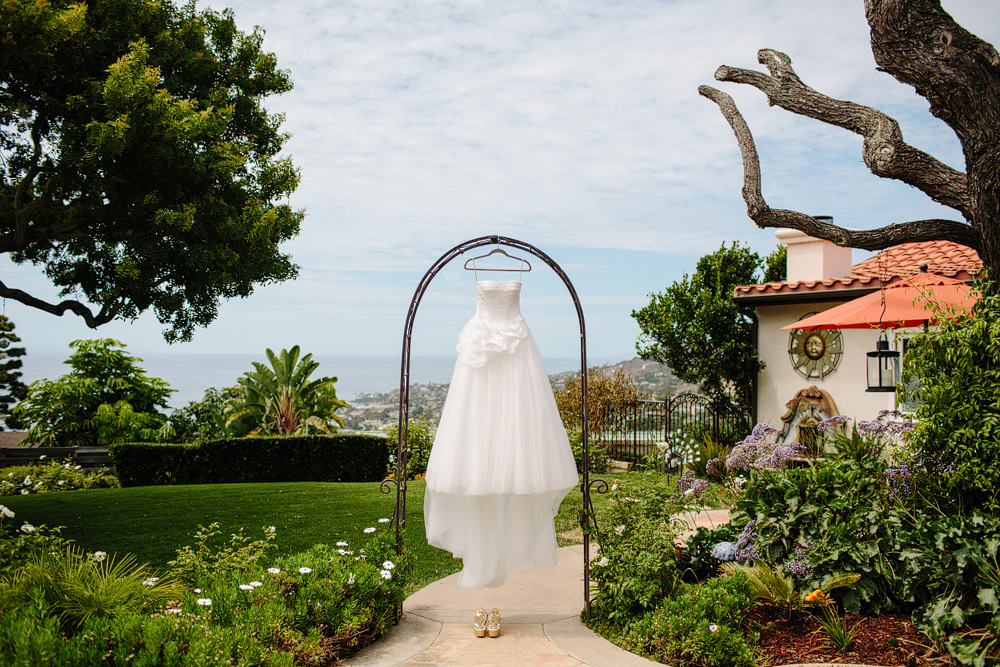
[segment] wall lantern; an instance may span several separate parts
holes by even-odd
[[[889,343],[884,332],[877,342],[875,351],[867,353],[867,372],[868,392],[894,392],[899,379],[900,352],[889,349]]]

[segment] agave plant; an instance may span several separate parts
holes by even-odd
[[[225,412],[227,430],[236,436],[268,434],[291,435],[304,435],[311,431],[330,432],[332,422],[342,427],[343,423],[335,411],[349,405],[337,398],[335,386],[337,377],[323,377],[313,380],[308,380],[320,364],[308,354],[299,359],[300,349],[297,345],[276,355],[269,349],[265,350],[271,367],[259,362],[253,362],[255,370],[239,378],[240,396],[229,403]]]

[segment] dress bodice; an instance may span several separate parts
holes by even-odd
[[[528,328],[519,310],[519,296],[522,283],[518,281],[478,281],[476,285],[477,308],[474,317],[462,328],[456,348],[459,354],[459,361],[477,367],[483,366],[489,359],[498,354],[509,354],[514,352],[519,342],[528,335]]]
[[[477,306],[476,317],[480,317],[489,322],[502,322],[516,319],[521,317],[519,306],[519,296],[522,283],[518,281],[477,281],[476,286],[476,292]]]

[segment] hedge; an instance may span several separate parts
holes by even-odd
[[[122,486],[140,486],[184,484],[314,481],[363,482],[382,481],[388,466],[388,453],[384,438],[370,435],[334,435],[326,436],[240,438],[213,440],[195,444],[126,443],[111,445],[109,451],[117,475]]]

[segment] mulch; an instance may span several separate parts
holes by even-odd
[[[931,650],[931,640],[917,631],[909,617],[905,615],[883,614],[872,616],[847,615],[848,628],[858,623],[854,644],[846,651],[838,651],[829,646],[822,631],[818,616],[808,611],[793,611],[790,617],[785,609],[766,604],[756,607],[750,614],[750,630],[760,633],[760,646],[772,666],[806,663],[833,663],[874,665],[888,667],[926,665],[942,666],[950,664],[950,660]]]

